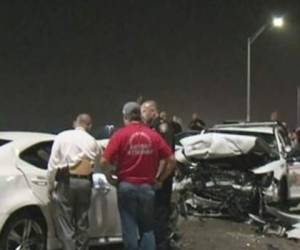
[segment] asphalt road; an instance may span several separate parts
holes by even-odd
[[[300,246],[300,242],[298,242],[275,236],[269,236],[260,234],[255,231],[257,231],[255,226],[242,223],[233,222],[229,220],[217,219],[206,219],[190,218],[187,220],[181,220],[179,224],[180,232],[182,237],[180,250],[258,250],[298,250]],[[123,248],[119,245],[115,245],[113,246],[95,247],[90,250],[120,250]]]
[[[200,220],[194,218],[187,221],[182,222],[180,228],[182,235],[182,250],[197,250],[201,249],[206,250],[245,250],[243,249],[252,250],[294,250],[299,249],[300,243],[280,237],[263,235],[256,232],[257,228],[255,226],[246,224],[233,222],[228,220],[216,219],[204,219]]]

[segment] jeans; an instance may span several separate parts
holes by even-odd
[[[143,184],[137,185],[126,182],[120,182],[118,189],[118,203],[122,226],[123,236],[124,245],[126,250],[155,250],[154,223],[154,203],[155,193],[152,186],[148,184]]]

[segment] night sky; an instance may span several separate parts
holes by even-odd
[[[206,122],[210,125],[223,120],[244,119],[246,115],[246,39],[271,18],[272,14],[284,14],[286,24],[282,30],[267,30],[252,44],[252,119],[257,120],[268,120],[271,111],[278,110],[285,121],[292,127],[296,126],[296,89],[299,84],[300,32],[299,1],[213,0],[180,0],[97,0],[93,1],[83,0],[36,0],[16,1],[10,0],[0,5],[0,80],[1,84],[0,111],[0,130],[25,130],[52,131],[70,126],[77,112],[90,112],[94,118],[96,128],[108,123],[117,124],[121,122],[121,108],[124,102],[136,99],[139,95],[157,100],[162,109],[179,116],[188,124],[192,112],[197,111]]]

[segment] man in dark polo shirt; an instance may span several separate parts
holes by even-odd
[[[156,190],[155,201],[155,235],[157,247],[157,250],[169,250],[173,248],[171,242],[171,236],[174,232],[173,224],[171,220],[171,215],[172,211],[171,206],[171,201],[173,178],[173,173],[168,176],[160,190]],[[148,100],[143,103],[141,107],[141,111],[143,120],[148,126],[159,133],[173,151],[175,147],[174,136],[174,130],[170,123],[166,120],[161,118],[159,115],[157,104],[154,100]],[[160,168],[164,168],[165,162],[162,161]]]
[[[154,223],[154,203],[155,193],[154,188],[160,188],[162,184],[173,171],[175,164],[175,160],[172,151],[160,135],[141,122],[140,105],[134,102],[129,102],[124,105],[123,112],[125,126],[119,130],[112,136],[101,160],[102,169],[109,181],[114,182],[110,170],[110,164],[117,164],[116,174],[118,178],[118,202],[121,219],[123,234],[124,245],[127,250],[155,250]],[[163,158],[167,163],[163,171],[158,174],[159,161]]]

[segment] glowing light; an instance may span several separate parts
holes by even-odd
[[[279,28],[283,26],[284,25],[284,21],[282,17],[274,17],[273,20],[273,26],[275,27],[279,27]]]

